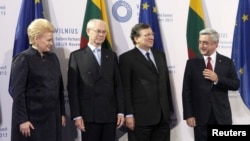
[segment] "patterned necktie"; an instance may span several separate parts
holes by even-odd
[[[213,70],[211,62],[211,57],[208,57],[207,60],[207,67],[206,68],[208,69]]]
[[[150,57],[150,55],[148,51],[146,54],[148,61],[154,70],[154,71],[158,73],[158,71],[157,71],[156,67]]]

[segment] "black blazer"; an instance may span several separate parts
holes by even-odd
[[[135,120],[135,126],[142,126],[153,125],[158,123],[161,117],[161,111],[165,119],[169,122],[170,120],[170,111],[172,104],[171,92],[170,87],[169,74],[166,61],[164,54],[156,50],[152,50],[159,73],[156,73],[152,67],[148,62],[141,52],[136,48],[135,48],[125,53],[120,56],[119,61],[120,70],[123,82],[125,94],[125,114],[134,114]]]
[[[232,119],[231,110],[228,95],[228,90],[236,90],[239,88],[240,82],[237,76],[234,65],[233,61],[227,57],[226,57],[218,53],[217,54],[216,62],[214,71],[218,76],[218,82],[215,86],[211,81],[205,79],[202,73],[206,65],[203,57],[201,56],[187,61],[186,66],[183,83],[183,90],[182,94],[184,115],[184,119],[191,117],[196,117],[196,125],[202,125],[207,124],[208,119],[210,114],[211,108],[213,108],[214,113],[219,124],[232,124]]]
[[[85,47],[85,48],[74,51],[70,55],[68,70],[68,93],[71,113],[71,117],[74,118],[80,116],[82,116],[85,122],[95,122],[99,123],[116,122],[118,113],[124,113],[124,97],[122,88],[120,75],[118,67],[118,62],[116,54],[112,51],[108,49],[102,48],[101,51],[101,66],[100,68],[94,55],[89,47]]]
[[[51,52],[44,53],[42,58],[40,54],[36,49],[30,47],[24,51],[14,58],[11,69],[11,86],[13,102],[12,111],[11,137],[11,141],[23,141],[28,139],[22,135],[19,125],[24,122],[29,121],[32,123],[35,129],[31,131],[31,136],[30,140],[40,139],[44,141],[47,140],[55,139],[55,141],[61,141],[61,129],[62,127],[61,116],[65,115],[65,109],[62,74],[61,73],[59,61],[55,53]],[[44,136],[44,131],[48,131],[47,136]]]

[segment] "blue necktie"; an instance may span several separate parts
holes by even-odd
[[[99,65],[101,65],[101,56],[100,58],[101,49],[99,48],[95,48],[94,50],[94,54]]]

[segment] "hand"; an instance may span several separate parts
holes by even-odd
[[[63,114],[63,116],[61,116],[62,120],[62,126],[65,127],[66,125],[66,118]]]
[[[126,125],[129,129],[133,131],[134,129],[135,124],[134,117],[126,117],[126,121],[125,119],[126,123]]]
[[[191,127],[195,127],[196,126],[196,122],[195,117],[191,117],[187,119],[186,120],[187,125]]]
[[[124,120],[124,115],[122,115],[118,114],[117,117],[117,128],[119,128],[124,124],[125,118]]]
[[[31,136],[31,130],[29,129],[33,129],[34,130],[35,129],[31,122],[29,121],[22,123],[19,125],[20,131],[21,132],[23,136],[27,137]]]
[[[75,121],[75,126],[83,132],[87,131],[85,129],[84,120],[81,118],[77,119]]]
[[[218,78],[217,74],[213,71],[208,69],[204,69],[203,71],[203,75],[205,79],[211,80],[213,82],[217,83],[218,82]]]

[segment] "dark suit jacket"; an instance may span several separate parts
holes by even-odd
[[[215,68],[215,72],[218,76],[218,82],[215,86],[211,81],[205,79],[202,73],[206,65],[203,57],[201,55],[200,57],[188,60],[186,66],[183,83],[183,90],[182,95],[183,101],[184,119],[191,117],[196,117],[196,125],[202,125],[207,124],[209,117],[211,109],[212,108],[217,120],[219,124],[232,124],[232,119],[231,110],[228,95],[228,90],[236,90],[239,88],[240,82],[237,76],[234,65],[233,61],[227,57],[217,53]]]
[[[159,73],[157,74],[150,65],[147,60],[140,51],[136,48],[135,48],[121,55],[119,59],[120,69],[121,74],[123,82],[125,94],[125,114],[134,114],[135,120],[135,126],[145,126],[157,124],[160,120],[161,116],[161,112],[168,123],[170,120],[170,109],[172,105],[171,91],[170,88],[169,74],[166,61],[164,54],[155,50],[152,50]]]
[[[62,127],[61,116],[65,114],[64,95],[63,90],[64,90],[63,85],[62,76],[58,59],[55,53],[49,52],[44,54],[43,58],[38,51],[31,47],[27,49],[14,58],[12,63],[11,74],[11,88],[13,101],[12,112],[12,116],[11,141],[22,141],[26,140],[33,141],[38,140],[36,139],[47,141],[61,141],[61,131]],[[28,139],[24,137],[20,131],[19,125],[25,121],[30,121],[33,125],[35,129],[31,131],[31,138]],[[47,133],[43,132],[46,131]]]
[[[82,116],[85,122],[93,122],[100,123],[117,122],[117,113],[124,113],[124,97],[122,88],[120,75],[118,67],[118,62],[116,54],[110,50],[103,48],[101,50],[101,66],[100,68],[94,56],[94,55],[89,47],[85,47],[84,49],[80,49],[73,52],[70,55],[68,70],[68,88],[71,116],[73,118],[80,116]]]

